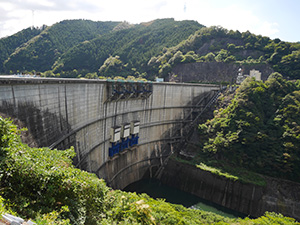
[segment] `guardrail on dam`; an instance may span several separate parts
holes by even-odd
[[[77,154],[74,163],[77,167],[96,174],[107,181],[110,186],[121,189],[129,184],[142,178],[149,169],[162,163],[163,158],[172,151],[172,144],[182,138],[182,128],[187,125],[205,105],[219,87],[215,85],[160,83],[121,82],[94,80],[37,78],[31,79],[7,78],[0,78],[0,114],[17,119],[23,122],[39,146],[47,146],[51,148],[65,149],[73,145]]]

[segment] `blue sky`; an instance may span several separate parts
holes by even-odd
[[[174,18],[178,20],[188,19],[197,21],[206,26],[221,26],[227,29],[243,31],[248,31],[272,38],[279,38],[284,41],[289,41],[293,42],[300,41],[300,27],[299,23],[300,19],[300,0],[104,0],[0,0],[0,37],[11,35],[25,28],[32,26],[41,26],[45,24],[49,26],[64,19],[90,19],[96,21],[127,21],[131,23],[139,23],[148,21],[159,18]]]

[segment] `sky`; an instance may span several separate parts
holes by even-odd
[[[227,29],[238,30],[243,32],[248,30],[253,33],[259,35],[267,36],[273,39],[278,38],[284,41],[296,42],[300,41],[300,12],[300,0],[104,0],[0,0],[0,37],[6,37],[31,26],[40,27],[45,24],[49,26],[66,19],[87,19],[95,21],[126,21],[130,23],[135,24],[161,18],[173,18],[176,20],[194,20],[206,26],[221,26]]]

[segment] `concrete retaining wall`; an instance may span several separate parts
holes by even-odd
[[[95,173],[100,177],[106,179],[111,186],[117,188],[123,188],[128,184],[141,178],[147,169],[155,162],[160,163],[160,159],[154,160],[161,157],[163,146],[170,142],[169,138],[174,136],[172,128],[182,125],[186,116],[194,110],[199,109],[192,106],[202,97],[213,90],[218,90],[219,86],[205,85],[158,83],[153,84],[153,94],[144,99],[139,98],[106,102],[107,96],[107,82],[96,80],[62,79],[52,79],[0,78],[0,113],[19,119],[27,126],[39,146],[48,146],[52,148],[64,149],[74,145],[77,155],[73,163],[80,168]],[[110,158],[108,149],[110,145],[110,128],[119,125],[130,122],[138,119],[141,123],[139,145],[126,153]],[[126,177],[125,181],[121,178]]]
[[[226,82],[230,83],[235,82],[237,77],[239,68],[243,69],[244,74],[249,74],[250,70],[254,69],[258,70],[262,73],[261,78],[262,80],[266,80],[270,74],[274,72],[272,68],[266,64],[242,65],[232,63],[216,62],[197,62],[195,63],[179,64],[172,69],[172,73],[177,75],[176,79],[180,80],[184,82]]]
[[[255,217],[262,216],[266,211],[279,213],[300,220],[300,185],[297,183],[268,177],[264,177],[267,183],[265,187],[249,184],[245,184],[238,181],[233,181],[200,169],[194,166],[185,164],[172,160],[170,160],[164,170],[160,180],[166,184],[195,195],[199,197],[238,212]]]

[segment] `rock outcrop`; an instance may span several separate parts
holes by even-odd
[[[196,62],[198,63],[180,64],[174,67],[171,74],[177,75],[176,79],[181,82],[195,82],[210,83],[214,82],[218,83],[225,82],[231,83],[235,83],[238,73],[239,68],[243,69],[244,74],[249,74],[249,71],[253,69],[258,70],[263,74],[261,76],[262,80],[266,80],[270,74],[274,72],[270,66],[266,64],[242,65],[232,63],[216,62]]]

